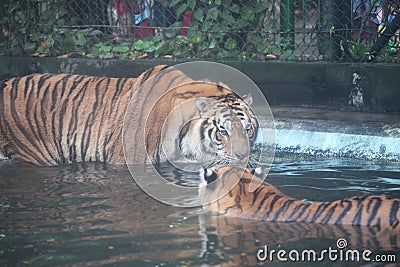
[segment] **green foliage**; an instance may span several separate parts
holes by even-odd
[[[261,1],[239,1],[217,0],[202,1],[184,0],[182,1],[172,1],[170,7],[176,8],[178,17],[188,8],[192,13],[193,20],[191,28],[188,32],[189,46],[190,44],[189,54],[193,57],[200,57],[222,59],[228,58],[241,59],[259,58],[262,57],[262,49],[258,48],[264,44],[263,39],[257,39],[258,43],[254,43],[254,39],[248,38],[249,32],[261,35],[262,31],[260,21],[262,21],[269,4]]]
[[[366,60],[367,54],[367,48],[364,44],[351,41],[347,40],[341,40],[340,45],[342,51],[346,54],[350,55],[351,59],[359,61]]]
[[[344,39],[340,41],[340,47],[343,53],[347,58],[348,59],[356,61],[368,61],[369,59],[370,54],[369,53],[370,49],[366,44],[347,40]],[[393,49],[388,45],[386,45],[380,52],[378,55],[377,59],[378,61],[389,62],[393,61],[397,55],[393,53]]]
[[[2,28],[14,25],[24,37],[22,47],[26,55],[51,56],[60,56],[64,55],[108,59],[112,58],[133,59],[142,57],[159,58],[167,55],[176,58],[201,58],[246,60],[255,59],[264,59],[268,53],[289,60],[296,60],[296,55],[285,38],[278,44],[268,44],[269,34],[274,33],[271,29],[263,29],[263,22],[266,12],[270,5],[268,1],[252,0],[247,1],[227,0],[171,0],[168,6],[174,10],[178,21],[156,36],[139,40],[127,37],[121,37],[117,38],[106,32],[91,28],[73,28],[65,25],[75,25],[79,18],[71,16],[68,10],[68,1],[39,0],[12,1],[5,0],[4,8],[0,11]],[[187,36],[180,35],[182,17],[186,10],[191,10],[191,28],[187,30]],[[0,54],[10,54],[10,38],[0,38]]]
[[[28,54],[37,53],[46,55],[53,56],[61,55],[69,53],[74,54],[80,56],[84,56],[94,44],[98,43],[103,34],[100,30],[86,29],[75,29],[53,28],[52,31],[45,34],[29,34],[29,41],[24,45],[25,50]]]

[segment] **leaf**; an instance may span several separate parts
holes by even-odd
[[[109,52],[104,55],[101,56],[106,59],[110,59],[114,57],[114,55],[110,52]]]
[[[207,18],[205,19],[210,20],[216,20],[218,17],[219,12],[217,8],[218,7],[214,7],[210,9],[209,9],[207,13]]]
[[[138,58],[136,57],[140,56],[140,52],[136,51],[132,52],[131,52],[130,56],[132,57],[130,58]]]
[[[181,0],[172,0],[169,6],[169,7],[173,7],[177,5],[177,4],[181,2]]]
[[[138,40],[133,44],[132,49],[132,50],[141,51],[142,51],[144,47],[144,43],[143,40],[140,39]]]
[[[156,47],[155,47],[153,42],[149,41],[145,42],[144,41],[143,50],[146,53],[151,53],[155,51],[156,49]]]
[[[88,34],[91,36],[103,35],[104,33],[102,31],[98,30],[93,30]]]
[[[217,5],[221,5],[221,0],[215,0],[215,4]]]
[[[230,38],[225,42],[225,46],[224,46],[227,50],[231,50],[235,49],[237,45],[236,46],[236,41],[234,39]]]
[[[199,43],[202,39],[202,33],[200,32],[196,32],[192,35],[191,42],[194,43]]]
[[[246,20],[246,21],[250,21],[254,20],[254,16],[255,10],[251,7],[246,6],[241,9],[241,14],[242,18]]]
[[[75,45],[80,46],[84,46],[88,43],[87,42],[86,38],[82,36],[83,37],[78,37],[75,42]]]
[[[64,41],[62,47],[64,51],[70,51],[74,49],[75,45],[75,38],[72,36],[67,36]]]
[[[94,47],[91,49],[91,50],[90,54],[92,58],[98,58],[100,54],[99,51],[99,49]]]
[[[68,30],[63,28],[59,29],[54,29],[55,31],[58,30],[59,35],[60,34],[64,34],[68,32]]]
[[[203,10],[201,9],[197,9],[194,13],[193,15],[195,19],[201,23],[203,22],[204,18]]]
[[[184,36],[180,35],[176,37],[176,41],[180,43],[181,44],[188,44],[189,42],[189,40],[187,36]]]
[[[231,14],[231,12],[230,11],[226,9],[225,11],[224,9],[224,11],[220,13],[220,15],[223,20],[222,24],[223,23],[225,25],[231,26],[231,25],[235,24],[235,20]]]
[[[84,37],[85,33],[85,31],[81,30],[80,30],[76,32],[76,37],[78,38],[80,38]]]
[[[106,54],[110,52],[112,47],[111,46],[103,45],[99,47],[99,52],[101,55]]]
[[[188,8],[193,11],[195,9],[196,5],[196,0],[189,0],[187,6],[188,4]]]
[[[266,54],[275,54],[273,55],[279,54],[281,49],[280,49],[279,45],[275,44],[271,44],[273,45],[269,45],[264,49],[263,53]]]
[[[53,47],[55,43],[55,41],[52,37],[48,37],[46,41],[46,46],[49,48]]]
[[[266,11],[265,10],[269,9],[271,4],[268,2],[261,1],[256,5],[253,7],[255,8],[257,13],[261,13]]]
[[[158,35],[152,38],[154,39],[152,41],[155,43],[162,42],[163,40],[163,36],[162,35]]]
[[[174,49],[176,50],[173,50],[173,55],[176,57],[181,57],[182,53],[182,51],[178,49]]]
[[[35,43],[28,43],[24,45],[24,50],[27,54],[31,54],[35,51],[36,45]]]
[[[187,10],[188,6],[187,4],[183,4],[181,5],[180,5],[176,12],[176,17],[177,17],[179,18],[183,13],[184,12]]]
[[[223,59],[231,57],[231,55],[229,51],[224,50],[220,50],[217,55],[218,60],[219,59]]]
[[[235,4],[232,4],[229,8],[230,11],[234,13],[238,13],[240,12],[240,8],[239,5]]]
[[[349,42],[349,47],[348,45],[349,52],[353,59],[359,60],[364,59],[367,51],[366,47],[362,44],[361,43]]]
[[[202,26],[202,30],[205,32],[207,32],[211,30],[214,24],[212,21],[208,20],[204,21],[204,22]]]
[[[41,35],[38,33],[32,33],[30,37],[31,41],[37,42],[41,40]]]
[[[116,53],[128,53],[129,51],[129,47],[121,45],[122,46],[119,46],[113,47],[113,52]]]
[[[290,50],[284,50],[282,53],[282,58],[288,60],[296,60],[297,58],[297,57],[294,51],[289,49]]]
[[[207,47],[210,49],[214,49],[217,45],[217,41],[214,39],[213,38],[210,42],[209,46]]]
[[[170,38],[172,38],[176,36],[177,34],[178,36],[179,31],[182,26],[182,23],[179,21],[171,25],[170,26],[170,27],[166,29],[165,33],[165,37]]]
[[[154,57],[159,57],[164,54],[167,53],[167,46],[165,42],[161,42],[155,45],[155,53]]]

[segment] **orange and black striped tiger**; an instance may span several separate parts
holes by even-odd
[[[241,99],[226,86],[214,83],[193,80],[174,67],[156,66],[144,72],[137,78],[113,78],[66,74],[37,74],[11,79],[0,83],[0,157],[20,160],[39,165],[57,165],[78,162],[95,161],[111,163],[125,163],[122,135],[135,137],[126,146],[126,151],[134,162],[141,163],[151,162],[160,163],[169,158],[182,158],[192,160],[209,153],[207,148],[212,147],[219,154],[215,159],[219,161],[234,162],[242,157],[241,151],[254,141],[258,125],[255,116],[249,107],[252,98]],[[131,128],[129,133],[123,133],[124,118],[129,123],[134,122],[141,127]],[[145,127],[145,144],[140,144],[135,139]],[[195,99],[197,105],[180,105],[189,99]],[[181,109],[179,115],[168,116],[174,109]],[[134,110],[126,114],[129,102]],[[227,150],[231,147],[232,140],[237,142],[233,149]],[[224,104],[213,105],[215,99]],[[154,107],[150,106],[151,101],[158,101]],[[240,123],[241,127],[231,127]],[[165,85],[161,90],[159,84]],[[195,144],[201,139],[201,144]]]
[[[247,169],[236,166],[222,166],[215,171],[208,169],[202,172],[201,176],[203,185],[199,188],[201,198],[207,211],[234,217],[238,217],[248,219],[255,219],[268,221],[303,222],[340,225],[369,226],[374,226],[391,230],[400,231],[400,199],[381,196],[357,196],[331,202],[309,202],[295,199],[287,196],[270,184],[263,182],[255,191],[250,193],[249,186],[252,179],[260,180]],[[223,195],[222,188],[232,188],[227,194]],[[233,183],[240,178],[239,182],[236,184]],[[218,199],[217,201],[209,202],[213,199]],[[210,185],[204,188],[204,184]]]

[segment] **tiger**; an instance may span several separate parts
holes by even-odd
[[[242,98],[235,94],[228,86],[204,81],[195,81],[176,68],[161,65],[150,68],[136,78],[117,78],[70,74],[36,74],[8,79],[0,83],[0,158],[22,161],[41,166],[51,166],[91,161],[118,164],[126,163],[126,154],[135,162],[145,164],[149,162],[159,164],[178,154],[184,159],[190,160],[208,152],[201,146],[196,147],[197,154],[193,154],[194,141],[205,138],[221,157],[229,158],[230,163],[243,156],[236,152],[254,141],[258,127],[257,119],[250,107],[252,97]],[[230,138],[223,136],[225,127],[229,135],[246,140],[234,146],[236,150],[227,151]],[[198,104],[184,107],[180,104],[191,98]],[[135,141],[145,128],[145,144]],[[181,108],[182,116],[167,116],[171,111]],[[126,127],[131,132],[125,132],[124,121],[140,127]],[[224,103],[225,107],[211,105],[212,100]],[[133,139],[124,143],[124,135]],[[133,111],[127,112],[128,106],[135,107]],[[148,104],[152,101],[158,103],[152,107]],[[234,128],[239,122],[243,126]]]
[[[252,104],[252,99],[251,95],[247,95],[242,99],[233,94],[225,94],[220,96],[198,97],[195,102],[199,115],[196,117],[192,115],[188,118],[180,119],[184,126],[171,133],[180,132],[176,143],[171,148],[166,148],[169,159],[182,160],[175,156],[181,154],[189,161],[185,162],[199,162],[205,164],[213,164],[247,162],[250,151],[250,144],[254,143],[258,126],[258,122],[254,114],[248,106]],[[179,117],[187,112],[180,110],[176,112]],[[174,138],[167,135],[166,133],[165,140],[169,140]],[[227,90],[222,85],[219,90]],[[150,122],[149,127],[153,127]],[[191,105],[190,101],[187,105]],[[161,156],[161,153],[156,154]]]
[[[287,222],[300,222],[324,224],[376,227],[380,229],[384,228],[390,231],[400,231],[400,199],[381,196],[357,196],[331,202],[311,202],[295,199],[287,196],[278,190],[277,188],[266,182],[261,182],[260,175],[262,171],[259,167],[251,171],[247,168],[232,165],[230,166],[220,166],[216,168],[206,168],[200,173],[201,185],[199,188],[199,192],[204,208],[207,213],[215,213],[233,217],[239,217],[245,219],[254,219],[266,221]],[[249,188],[252,178],[261,184],[256,190],[250,193]],[[231,188],[227,194],[222,193],[224,188]],[[213,199],[218,199],[212,203]]]

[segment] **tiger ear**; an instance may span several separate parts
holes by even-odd
[[[256,175],[261,175],[262,173],[262,169],[259,165],[258,167],[251,169],[251,174]]]
[[[208,168],[206,168],[203,173],[203,177],[207,184],[209,184],[213,182],[217,179],[217,173],[212,170]]]
[[[248,94],[243,96],[243,99],[247,104],[248,105],[250,106],[253,102],[253,99],[250,93]]]
[[[265,178],[266,174],[267,176],[268,170],[267,168],[262,166],[259,166],[255,168],[252,168],[250,172],[251,172],[251,174],[256,176],[260,178]]]
[[[198,97],[196,101],[197,107],[200,113],[204,113],[205,112],[209,109],[210,105],[212,105],[212,101],[210,101],[210,99],[206,97]]]

